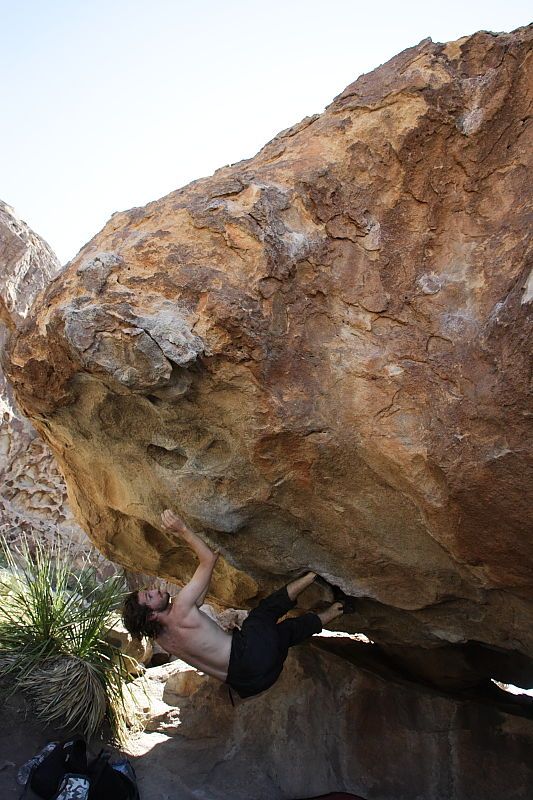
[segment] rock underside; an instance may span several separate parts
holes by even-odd
[[[142,208],[116,214],[52,283],[11,335],[5,366],[19,403],[54,454],[65,478],[74,514],[103,554],[130,569],[183,583],[195,568],[192,555],[159,524],[162,509],[173,507],[223,555],[214,577],[212,600],[223,606],[249,607],[263,594],[309,568],[361,599],[357,614],[340,619],[338,629],[364,632],[411,675],[433,685],[463,687],[494,677],[523,686],[533,686],[533,550],[528,436],[531,414],[527,381],[532,285],[529,257],[530,191],[528,106],[531,27],[506,34],[479,33],[444,45],[425,40],[346,88],[321,115],[310,117],[275,137],[253,158],[224,168]]]

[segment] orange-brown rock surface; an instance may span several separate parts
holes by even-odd
[[[224,168],[142,208],[116,214],[49,287],[20,331],[11,336],[8,369],[19,403],[51,447],[65,475],[74,509],[92,539],[109,558],[133,569],[179,581],[189,576],[193,558],[161,527],[158,516],[167,505],[175,508],[224,553],[213,587],[219,602],[239,605],[310,567],[361,598],[360,613],[339,623],[392,647],[441,645],[475,641],[509,654],[533,655],[533,548],[527,447],[531,413],[527,391],[528,337],[533,290],[528,255],[531,138],[529,130],[531,27],[508,34],[481,33],[444,45],[425,40],[346,88],[324,112],[280,133],[253,158]]]

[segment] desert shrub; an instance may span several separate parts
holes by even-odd
[[[40,544],[23,542],[17,552],[12,552],[4,545],[2,549],[4,566],[0,571],[0,676],[4,678],[4,691],[22,690],[32,701],[37,715],[46,722],[71,731],[77,731],[89,738],[97,732],[106,720],[109,724],[113,738],[121,742],[126,736],[128,721],[133,711],[133,702],[127,685],[131,680],[127,667],[128,657],[106,640],[116,609],[120,606],[125,590],[123,578],[118,575],[99,582],[89,562],[81,569],[71,570],[69,552],[57,545],[49,549]]]

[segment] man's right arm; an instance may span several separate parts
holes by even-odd
[[[193,607],[201,605],[209,587],[213,571],[218,558],[218,554],[211,553],[211,560],[202,560],[191,579],[179,592],[173,601],[173,605],[185,613]]]
[[[200,606],[203,602],[208,590],[212,574],[217,560],[219,556],[218,552],[213,552],[205,542],[190,529],[178,515],[168,509],[163,512],[161,517],[164,527],[176,533],[188,544],[198,557],[200,561],[199,565],[190,581],[184,586],[173,602],[185,610],[195,605]]]
[[[187,526],[183,520],[171,510],[166,509],[161,516],[163,524],[166,529],[178,534],[191,548],[198,557],[200,561],[208,560],[213,556],[213,552],[205,542]]]

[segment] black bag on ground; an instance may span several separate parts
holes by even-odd
[[[128,759],[124,759],[114,764],[109,763],[111,753],[103,749],[98,756],[89,765],[88,772],[90,784],[88,800],[139,800],[139,796],[134,769]]]
[[[111,752],[103,750],[89,765],[87,761],[86,742],[81,736],[62,742],[51,742],[19,770],[18,781],[26,786],[20,800],[25,796],[28,787],[42,800],[140,800],[134,769],[128,759],[124,758],[115,763],[110,764]]]
[[[83,738],[76,737],[69,740],[55,744],[54,748],[49,750],[42,760],[38,760],[39,756],[35,757],[36,761],[32,766],[28,777],[26,786],[30,787],[34,793],[44,800],[54,800],[66,774],[87,775],[87,763],[86,744]]]

